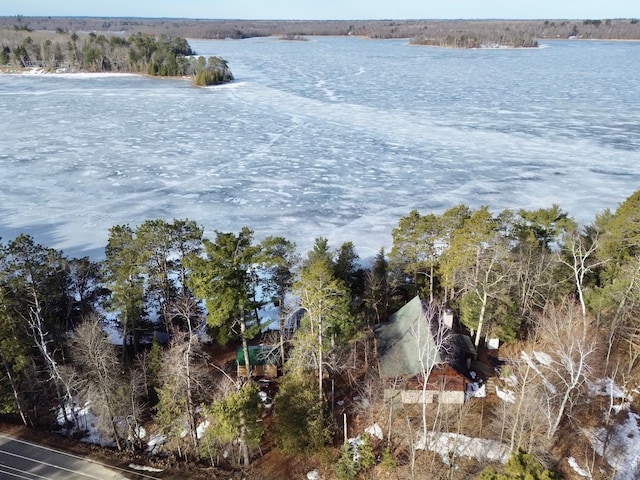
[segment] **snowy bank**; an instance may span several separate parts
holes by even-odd
[[[486,439],[469,437],[461,434],[449,433],[428,432],[425,438],[420,437],[416,445],[416,449],[423,450],[429,450],[439,454],[443,463],[449,465],[451,457],[466,457],[473,458],[479,461],[485,460],[506,463],[510,456],[510,451],[506,446],[496,441]]]

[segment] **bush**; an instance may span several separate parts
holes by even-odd
[[[391,473],[396,470],[397,466],[397,462],[393,456],[389,447],[383,448],[380,464],[380,466],[385,473]]]
[[[532,455],[526,453],[521,450],[517,453],[515,453],[510,457],[505,466],[505,473],[498,473],[493,468],[489,467],[482,471],[478,480],[517,480],[521,479],[530,480],[561,480],[560,476],[553,472],[544,468],[539,462],[534,459]]]
[[[359,471],[358,465],[354,458],[354,453],[352,445],[346,441],[341,447],[340,452],[340,457],[334,467],[334,471],[338,480],[352,480],[355,478]]]
[[[347,442],[342,445],[340,452],[340,458],[333,468],[338,480],[352,480],[358,473],[369,470],[375,463],[375,454],[371,442],[370,436],[366,433],[364,433],[357,444]]]

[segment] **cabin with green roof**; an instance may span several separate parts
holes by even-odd
[[[460,404],[465,402],[465,392],[469,374],[468,367],[476,355],[475,347],[468,337],[453,331],[449,322],[445,321],[444,316],[430,311],[420,298],[416,296],[390,317],[388,321],[377,325],[374,329],[380,376],[388,386],[385,390],[385,399],[399,399],[402,403],[441,403]],[[425,386],[424,373],[428,373]]]
[[[281,363],[280,348],[276,345],[253,345],[248,347],[249,362],[251,367],[251,377],[277,378],[278,374],[278,369]],[[243,348],[239,347],[236,351],[236,355],[237,377],[247,377],[245,358]]]

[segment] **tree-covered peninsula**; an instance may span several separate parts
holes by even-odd
[[[198,57],[184,38],[163,35],[157,36],[145,33],[136,33],[130,36],[97,34],[93,32],[86,34],[68,33],[59,28],[56,32],[31,32],[27,30],[4,31],[0,36],[0,66],[12,68],[39,68],[49,72],[105,72],[138,73],[154,76],[192,76],[194,84],[200,86],[226,83],[233,80],[233,76],[225,60],[218,57]]]

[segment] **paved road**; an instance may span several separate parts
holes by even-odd
[[[0,433],[0,480],[87,480],[91,479],[108,480],[125,480],[133,478],[140,478],[140,476],[133,473],[129,474],[98,463],[58,451],[6,436]],[[145,478],[154,478],[149,476]]]

